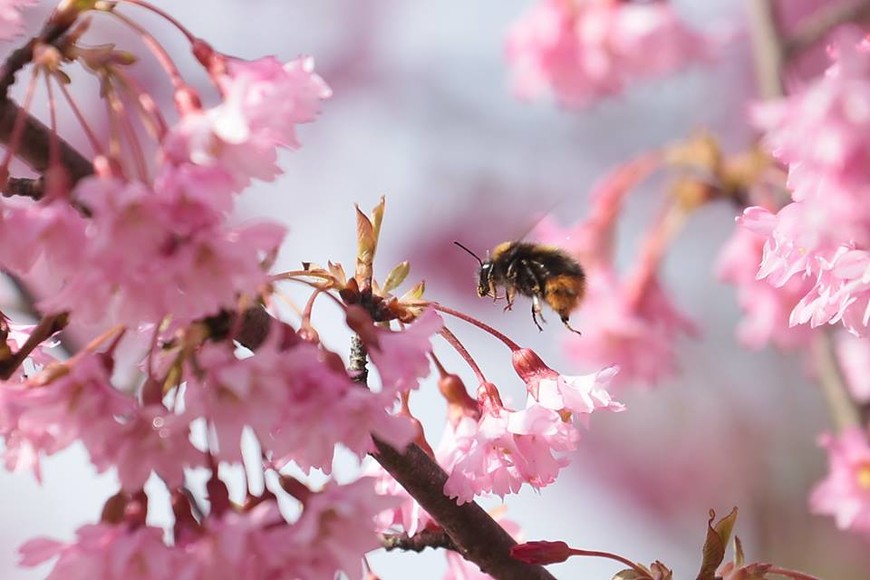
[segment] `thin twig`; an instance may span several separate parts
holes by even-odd
[[[773,0],[749,0],[748,8],[749,12],[749,23],[757,82],[760,96],[766,100],[783,96],[785,92],[782,79],[783,67],[785,60],[785,47],[779,29],[776,11]]]
[[[825,329],[818,332],[813,343],[813,354],[819,383],[836,427],[840,430],[850,427],[855,427],[861,425],[861,420],[859,411],[849,394],[845,380],[836,357],[834,342],[830,330]]]

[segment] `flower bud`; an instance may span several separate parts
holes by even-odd
[[[530,564],[542,565],[562,562],[568,559],[572,554],[571,548],[564,541],[532,541],[513,546],[510,551],[512,557],[517,560]]]

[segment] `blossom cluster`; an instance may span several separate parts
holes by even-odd
[[[534,98],[551,91],[563,106],[586,106],[604,98],[620,94],[628,84],[636,79],[659,77],[672,73],[692,63],[711,59],[714,53],[716,41],[692,30],[682,22],[671,4],[665,1],[650,2],[601,0],[540,0],[513,26],[507,40],[506,54],[512,69],[514,90],[521,98]]]
[[[790,325],[808,324],[812,327],[828,324],[840,324],[856,336],[867,336],[870,323],[870,206],[868,202],[870,144],[867,137],[870,119],[870,43],[846,34],[832,52],[833,63],[824,76],[812,82],[804,89],[780,101],[758,105],[754,111],[755,121],[765,131],[764,142],[774,155],[788,167],[788,185],[791,201],[776,212],[760,207],[747,208],[739,223],[764,239],[762,261],[756,276],[792,297],[800,293],[788,316]],[[794,285],[794,279],[805,281]]]

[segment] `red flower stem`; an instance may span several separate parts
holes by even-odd
[[[465,321],[481,329],[490,334],[505,344],[511,351],[519,350],[521,347],[510,339],[505,335],[486,324],[466,314],[448,307],[436,302],[430,302],[431,306],[436,310],[453,316]]]
[[[772,567],[766,572],[772,574],[776,574],[790,578],[794,580],[822,580],[818,577],[787,569],[776,567]]]
[[[177,90],[186,87],[182,75],[169,54],[157,40],[154,36],[137,23],[125,15],[113,11],[110,14],[137,33],[170,78],[173,86]]]
[[[439,333],[460,355],[471,368],[480,383],[487,382],[479,366],[455,335],[444,326]]]
[[[609,559],[616,561],[627,566],[636,572],[641,575],[641,579],[651,579],[650,575],[642,568],[635,563],[621,556],[607,552],[577,549],[571,548],[571,554],[574,555],[595,557]]]

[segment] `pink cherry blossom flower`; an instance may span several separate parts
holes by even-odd
[[[410,325],[402,331],[392,331],[384,329],[376,329],[376,343],[367,344],[370,356],[381,378],[382,389],[386,394],[416,388],[420,378],[427,376],[430,370],[429,354],[432,350],[431,339],[443,326],[443,320],[437,312],[430,308],[426,310]]]
[[[226,345],[208,345],[198,356],[198,365],[206,373],[190,381],[184,399],[192,413],[207,418],[214,426],[221,459],[239,461],[239,439],[244,426],[250,426],[278,463],[293,460],[304,469],[315,467],[330,471],[336,444],[341,444],[361,457],[373,449],[372,433],[397,448],[403,448],[414,437],[414,430],[405,418],[387,414],[386,407],[393,403],[353,382],[335,358],[313,345],[304,343],[285,350],[280,348],[276,337],[272,337],[252,356],[239,360]]]
[[[863,186],[870,175],[867,168],[870,163],[870,107],[867,103],[867,96],[870,92],[870,44],[852,31],[839,35],[832,54],[836,61],[823,76],[786,99],[757,105],[753,112],[754,123],[766,131],[763,142],[780,160],[790,165],[790,183],[795,201],[799,201],[816,195],[817,187],[825,176],[835,177],[845,186],[840,194],[855,195],[854,185]],[[806,139],[805,135],[813,135],[814,139]]]
[[[36,4],[36,0],[0,0],[0,40],[9,40],[20,35],[23,31],[23,21],[20,12],[21,9]]]
[[[790,313],[812,285],[810,280],[792,276],[779,289],[756,277],[763,253],[764,239],[743,227],[736,227],[720,251],[715,270],[719,278],[736,286],[739,303],[744,315],[737,328],[737,335],[742,344],[753,349],[760,349],[770,343],[786,350],[806,345],[814,333],[806,326],[789,326]]]
[[[373,478],[375,493],[396,498],[402,503],[389,509],[383,510],[375,516],[375,530],[382,533],[390,533],[403,532],[411,536],[424,529],[435,521],[431,517],[395,479],[378,464],[371,462],[366,468],[365,475]]]
[[[551,90],[562,105],[585,106],[602,98],[619,94],[628,82],[638,78],[667,75],[680,69],[690,63],[710,59],[714,42],[686,27],[679,19],[670,3],[660,2],[649,3],[613,2],[606,0],[541,0],[510,30],[506,51],[508,60],[513,70],[513,89],[521,98],[533,98]]]
[[[540,489],[554,482],[559,472],[569,461],[566,457],[554,455],[575,449],[580,435],[571,424],[564,421],[557,412],[532,402],[522,411],[512,411],[493,403],[487,403],[479,421],[465,415],[454,424],[449,424],[436,453],[437,460],[450,473],[443,492],[461,504],[471,501],[477,494],[490,493],[503,497],[507,494],[518,492],[524,483]]]
[[[322,489],[305,500],[302,514],[293,527],[294,541],[287,549],[298,578],[333,578],[339,570],[354,576],[360,568],[360,562],[365,553],[380,547],[380,543],[375,531],[374,517],[381,511],[394,507],[398,502],[396,498],[375,494],[371,478],[363,478],[345,485],[339,485],[331,481]]]
[[[20,548],[21,566],[32,567],[57,557],[57,561],[48,576],[48,580],[90,580],[96,578],[106,579],[169,580],[182,563],[178,554],[163,543],[163,530],[152,527],[142,527],[132,528],[127,525],[96,524],[83,526],[76,531],[76,541],[67,544],[42,538],[29,541]]]
[[[3,204],[0,208],[0,264],[3,268],[19,274],[25,274],[29,272],[38,258],[44,256],[57,274],[62,276],[80,269],[83,265],[81,250],[85,242],[86,222],[79,213],[64,201],[54,201],[22,206],[14,206]]]
[[[513,364],[516,371],[527,385],[530,397],[543,407],[559,412],[569,412],[585,421],[594,410],[600,409],[618,412],[625,410],[624,405],[613,400],[607,390],[608,386],[620,370],[614,366],[608,367],[596,373],[579,376],[568,376],[562,375],[546,365],[534,352],[528,349],[519,349],[512,353]]]
[[[253,294],[268,280],[260,259],[275,253],[284,235],[284,227],[266,223],[230,229],[225,226],[223,215],[183,198],[169,198],[158,195],[144,184],[103,178],[91,178],[78,183],[75,194],[92,212],[83,244],[76,249],[87,266],[69,274],[64,286],[58,293],[43,300],[41,304],[50,311],[71,310],[82,320],[101,320],[114,307],[120,320],[133,325],[142,322],[161,322],[167,315],[179,320],[192,320],[237,305],[239,294]]]
[[[27,358],[26,363],[19,366],[8,382],[23,382],[28,378],[48,365],[57,362],[57,359],[47,352],[58,345],[58,341],[49,340],[42,343],[33,350]],[[33,325],[23,325],[8,323],[7,346],[13,351],[18,351],[28,340],[34,327]]]
[[[313,70],[313,60],[308,56],[283,64],[272,56],[253,61],[243,61],[210,52],[217,82],[223,93],[224,101],[211,109],[182,111],[182,116],[163,141],[162,155],[170,166],[191,164],[212,169],[223,177],[209,176],[232,184],[231,190],[238,192],[249,184],[252,179],[271,181],[282,172],[277,165],[277,147],[297,148],[296,126],[314,120],[320,108],[320,102],[331,95],[331,90]]]
[[[109,382],[109,371],[103,358],[98,355],[84,354],[72,364],[50,366],[34,377],[22,383],[6,383],[0,389],[0,432],[5,438],[4,458],[7,470],[33,469],[38,480],[40,478],[39,459],[41,454],[52,455],[85,436],[113,438],[117,432],[115,417],[131,413],[136,403],[114,389]]]
[[[870,270],[867,252],[870,248],[870,209],[867,166],[870,161],[870,142],[867,137],[870,121],[870,43],[853,34],[843,34],[832,52],[835,61],[824,76],[784,100],[758,107],[755,111],[755,122],[766,131],[765,142],[775,155],[788,165],[788,185],[794,200],[775,215],[761,208],[748,208],[741,219],[741,225],[763,237],[764,249],[758,277],[780,288],[795,275],[814,282],[791,311],[790,324],[816,325],[841,323],[856,336],[867,336],[870,320]]]
[[[870,446],[865,432],[858,428],[850,428],[845,430],[837,437],[826,435],[820,438],[820,444],[826,448],[828,453],[830,471],[827,478],[816,486],[810,497],[810,508],[814,513],[834,516],[838,528],[864,534],[870,533]]]
[[[246,511],[228,510],[219,517],[210,515],[204,519],[200,533],[179,543],[179,567],[172,571],[173,577],[182,580],[208,580],[214,578],[256,578],[277,577],[281,574],[292,575],[294,568],[286,557],[287,546],[293,541],[294,533],[281,514],[275,501],[265,501]]]
[[[162,404],[134,408],[127,416],[118,416],[115,432],[110,434],[105,431],[85,430],[81,433],[81,438],[97,470],[101,472],[111,467],[116,467],[122,489],[132,492],[142,488],[152,472],[156,473],[170,489],[179,488],[184,484],[184,472],[185,468],[204,467],[206,463],[204,454],[193,447],[189,439],[189,427],[192,416],[171,414]]]

